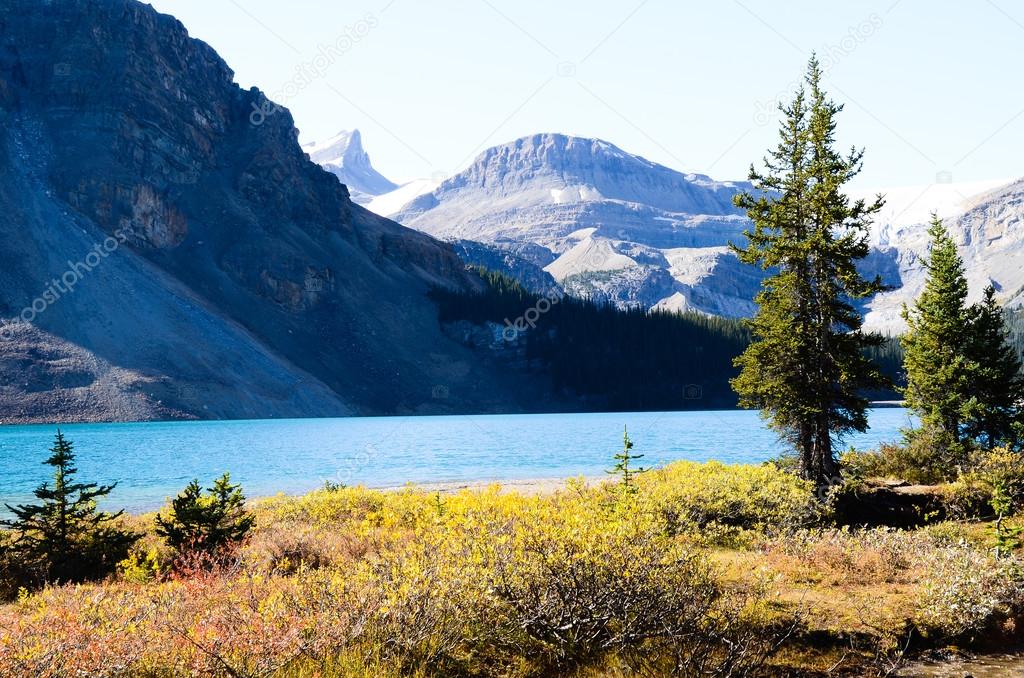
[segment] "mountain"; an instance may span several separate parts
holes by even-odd
[[[993,285],[1001,302],[1012,309],[1024,306],[1024,270],[1020,263],[1024,257],[1024,179],[1006,182],[987,182],[971,184],[945,184],[881,191],[893,198],[876,221],[871,235],[872,253],[869,270],[880,274],[894,290],[878,294],[866,307],[865,325],[884,331],[899,332],[905,325],[900,316],[903,304],[912,301],[923,289],[926,276],[923,260],[928,248],[927,224],[929,211],[935,211],[944,221],[963,257],[970,291],[969,301],[979,301],[985,286]]]
[[[745,315],[752,310],[751,297],[762,279],[756,271],[744,269],[728,248],[729,241],[740,239],[747,220],[731,203],[736,192],[751,188],[745,182],[720,182],[703,175],[681,173],[626,152],[608,142],[555,134],[538,134],[486,150],[464,171],[410,201],[391,216],[399,222],[443,239],[473,240],[505,248],[508,243],[532,244],[531,261],[551,274],[567,292],[579,297],[612,302],[624,307],[659,307],[733,316]]]
[[[367,209],[382,216],[389,216],[397,212],[414,198],[434,190],[439,186],[441,182],[428,178],[421,178],[403,184],[391,192],[376,196],[370,202],[365,205]]]
[[[487,149],[465,170],[437,186],[425,185],[421,194],[413,197],[408,189],[381,196],[370,205],[404,224],[448,241],[476,241],[527,259],[551,274],[569,295],[630,307],[693,311],[729,317],[749,316],[763,277],[762,271],[739,262],[727,244],[741,241],[749,220],[731,204],[735,193],[752,188],[747,182],[721,182],[702,175],[682,173],[641,158],[604,141],[554,134],[539,134]],[[921,260],[927,249],[927,219],[937,210],[961,245],[972,287],[972,298],[979,298],[984,285],[994,284],[1006,304],[1024,303],[1024,274],[1017,262],[1024,253],[1024,225],[1020,182],[997,181],[905,187],[854,192],[851,197],[872,198],[878,191],[889,196],[886,208],[878,215],[870,235],[872,250],[862,269],[867,275],[880,275],[893,289],[861,304],[868,329],[897,333],[904,327],[899,310],[919,292],[925,278]],[[513,268],[500,269],[515,275]]]
[[[367,204],[375,197],[395,190],[399,186],[383,176],[372,166],[369,156],[363,148],[360,130],[356,129],[351,131],[343,131],[326,141],[307,144],[302,147],[312,160],[339,178],[348,188],[352,199],[359,204]]]
[[[360,208],[339,180],[315,164],[300,147],[291,113],[270,103],[259,90],[238,88],[232,72],[211,47],[190,37],[181,23],[135,0],[2,0],[0,23],[0,291],[0,418],[3,422],[177,418],[233,418],[469,411],[515,411],[538,404],[542,380],[527,382],[446,336],[428,292],[436,287],[469,292],[479,286],[450,247]]]

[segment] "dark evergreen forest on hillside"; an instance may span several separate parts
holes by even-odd
[[[731,362],[749,341],[747,332],[740,321],[700,315],[623,310],[566,296],[556,301],[529,293],[517,281],[501,273],[477,269],[486,286],[482,293],[470,294],[437,289],[433,293],[443,323],[466,320],[480,325],[488,321],[502,324],[509,343],[525,350],[526,359],[551,376],[558,390],[578,398],[587,410],[664,410],[726,408],[736,406],[736,397],[727,382],[737,373]]]
[[[550,375],[558,389],[581,400],[586,408],[598,410],[662,410],[732,408],[738,403],[728,381],[738,373],[732,361],[749,343],[749,333],[742,321],[691,313],[647,312],[641,309],[623,310],[566,296],[555,302],[526,291],[517,281],[501,273],[477,269],[485,285],[483,292],[473,294],[437,289],[431,294],[440,307],[440,321],[446,323],[463,320],[478,324],[493,322],[506,327],[505,338],[525,351],[526,358]],[[898,378],[901,356],[897,341],[891,340],[870,351],[887,375]],[[894,391],[871,393],[872,398],[897,399]],[[517,318],[521,331],[515,330]]]
[[[738,400],[727,382],[738,373],[732,362],[748,344],[750,336],[743,321],[691,313],[647,312],[640,309],[624,310],[567,296],[554,303],[526,290],[518,281],[500,272],[475,269],[486,285],[483,292],[472,294],[436,289],[431,294],[440,307],[441,323],[463,320],[478,324],[492,321],[506,327],[506,337],[525,350],[526,357],[551,376],[559,390],[580,400],[584,408],[596,410],[660,410],[734,408]],[[878,346],[867,348],[867,353],[896,387],[904,387],[903,354],[897,337],[888,337]],[[1024,355],[1024,311],[1009,311],[1006,316],[1012,342]],[[901,396],[893,387],[867,393],[873,400],[898,400]],[[518,318],[522,331],[514,330]]]

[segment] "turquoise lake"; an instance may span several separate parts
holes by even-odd
[[[414,483],[557,478],[602,475],[621,446],[622,428],[627,425],[637,453],[644,453],[643,465],[655,465],[681,459],[735,463],[764,461],[785,449],[773,433],[765,428],[756,412],[731,410],[645,413],[560,414],[357,418],[65,425],[60,428],[74,444],[81,480],[119,484],[103,506],[141,512],[157,508],[196,477],[205,485],[227,470],[250,497],[307,492],[330,482],[385,487]],[[30,500],[32,489],[49,478],[49,468],[41,463],[48,455],[56,425],[0,426],[0,504]],[[870,412],[871,429],[865,434],[852,436],[844,443],[865,450],[898,438],[900,429],[910,422],[907,411],[897,408],[879,408]]]

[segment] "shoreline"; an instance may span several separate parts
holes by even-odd
[[[408,490],[430,494],[454,495],[464,491],[480,492],[494,486],[499,486],[499,494],[515,493],[525,496],[549,496],[567,488],[571,480],[581,479],[588,486],[593,486],[607,479],[596,476],[570,476],[563,478],[542,478],[499,480],[465,481],[444,481],[421,483],[408,482],[400,485],[346,485],[346,489],[362,488],[370,492],[396,493]],[[261,502],[280,498],[297,499],[322,490],[321,486],[307,491],[294,493],[280,492],[273,494],[262,494],[246,497],[247,505],[257,504]],[[123,508],[125,515],[135,517],[144,516],[164,510],[167,506],[166,502],[158,507],[146,509]]]
[[[402,485],[364,486],[367,490],[386,492],[399,492],[408,489],[430,493],[456,494],[462,491],[480,491],[499,485],[501,493],[517,493],[527,496],[540,496],[549,495],[566,488],[571,480],[580,479],[588,486],[598,483],[604,479],[594,476],[570,476],[563,478],[556,477],[501,480],[461,481],[446,481],[422,483],[407,483]]]
[[[354,414],[331,416],[313,416],[238,418],[219,419],[194,417],[142,419],[138,420],[97,419],[79,419],[71,417],[53,420],[30,417],[23,419],[0,419],[0,430],[18,427],[50,427],[108,425],[128,426],[152,424],[182,424],[267,422],[386,419],[451,417],[455,418],[470,417],[553,415],[677,414],[751,411],[738,407],[715,407],[668,410],[563,410],[481,412],[477,411],[424,413],[420,412],[410,412],[379,414]],[[869,409],[904,408],[904,400],[877,400],[869,402]]]

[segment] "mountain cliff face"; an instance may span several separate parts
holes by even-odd
[[[323,142],[303,145],[303,149],[311,159],[336,176],[347,186],[354,201],[360,204],[367,204],[375,197],[395,190],[399,186],[383,176],[372,166],[369,156],[363,148],[361,133],[357,130],[344,131]]]
[[[562,290],[551,274],[545,271],[540,265],[533,263],[538,257],[543,258],[543,253],[537,253],[539,247],[528,243],[517,243],[505,242],[494,244],[486,244],[469,240],[458,240],[452,242],[453,247],[460,258],[469,265],[503,273],[517,280],[530,292],[539,296],[562,296]]]
[[[489,243],[530,243],[538,246],[532,262],[545,268],[570,294],[625,306],[664,307],[736,316],[750,313],[752,295],[744,284],[758,285],[761,277],[749,271],[736,281],[737,260],[728,250],[728,241],[740,239],[747,221],[732,204],[732,195],[750,186],[745,183],[717,182],[703,175],[683,174],[626,152],[605,141],[542,133],[484,151],[466,170],[442,183],[437,189],[416,198],[392,216],[401,223],[444,239],[466,239]],[[700,264],[681,268],[679,264],[689,257]]]
[[[444,336],[426,292],[432,284],[462,289],[474,284],[451,248],[353,205],[339,179],[312,163],[300,147],[291,114],[268,103],[261,91],[239,89],[229,68],[208,45],[190,38],[181,23],[134,0],[0,0],[0,234],[5,244],[0,254],[0,421],[306,416],[364,413],[517,409],[516,388],[498,384],[493,368]]]

